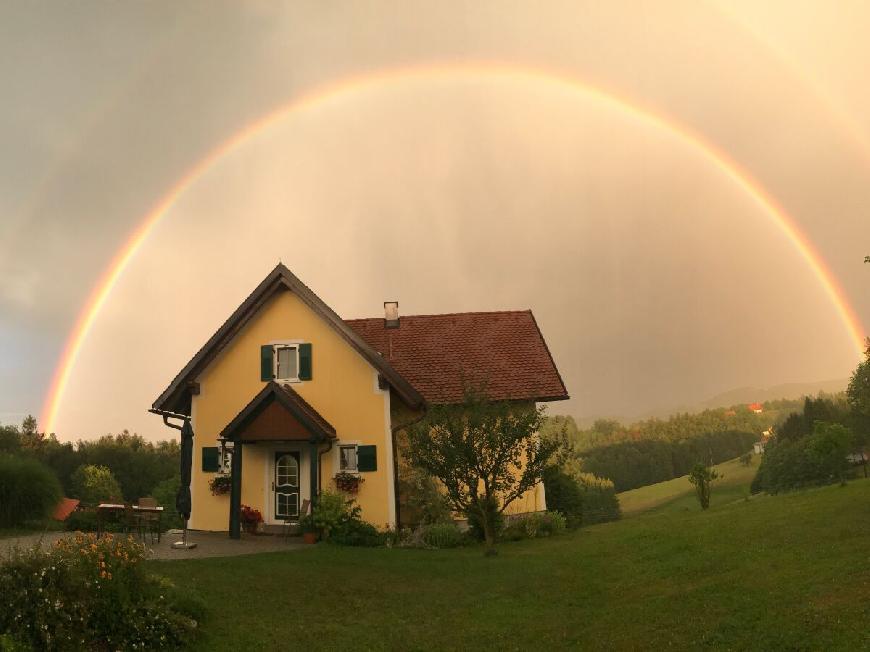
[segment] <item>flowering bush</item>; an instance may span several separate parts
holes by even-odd
[[[246,505],[241,505],[240,514],[241,524],[244,530],[249,533],[256,533],[258,524],[263,522],[263,517],[261,511]]]
[[[247,505],[241,505],[241,518],[242,522],[255,525],[264,521],[260,511]]]
[[[113,650],[178,648],[190,641],[197,622],[173,607],[173,587],[168,581],[145,572],[141,563],[145,557],[145,547],[131,539],[107,534],[101,537],[80,533],[57,542],[53,548],[15,549],[0,565],[0,629],[15,643],[27,648],[50,650],[107,649]]]
[[[231,488],[231,477],[227,475],[216,475],[209,483],[209,487],[212,495],[224,495],[230,492]]]

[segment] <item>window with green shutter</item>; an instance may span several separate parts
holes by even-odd
[[[312,346],[310,343],[298,343],[292,341],[261,345],[261,381],[266,382],[271,380],[291,382],[313,380]]]
[[[312,370],[312,345],[309,343],[303,343],[298,346],[299,362],[299,367],[298,376],[299,380],[312,380],[313,375]]]
[[[218,447],[202,447],[202,472],[218,472],[220,469],[220,456]]]
[[[273,360],[274,352],[274,348],[272,344],[261,345],[261,380],[264,382],[268,382],[274,378],[274,364]]]
[[[357,468],[359,472],[372,472],[377,470],[376,445],[361,445],[357,447]]]

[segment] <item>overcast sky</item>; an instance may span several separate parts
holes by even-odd
[[[369,81],[280,117],[238,143],[186,187],[136,254],[109,296],[81,350],[54,427],[61,439],[89,438],[128,427],[154,439],[172,435],[146,410],[175,374],[280,259],[343,317],[377,316],[385,299],[397,299],[403,314],[532,308],[573,398],[550,409],[580,417],[640,414],[691,404],[733,387],[845,378],[857,362],[854,341],[812,267],[746,189],[677,131],[694,131],[736,161],[794,219],[832,270],[859,318],[870,324],[870,223],[870,86],[866,70],[870,6],[862,2],[697,2],[253,3],[5,2],[0,12],[0,423],[18,422],[27,413],[39,414],[67,337],[96,282],[139,224],[193,166],[247,125],[319,87],[370,74]],[[673,125],[662,128],[590,91],[590,87],[648,109]],[[587,91],[556,83],[545,74],[576,79]],[[510,74],[521,66],[546,75]]]

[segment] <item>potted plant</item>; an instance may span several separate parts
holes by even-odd
[[[307,514],[300,519],[300,525],[302,530],[304,543],[309,544],[313,544],[317,542],[319,537],[319,529],[315,523],[314,518],[311,514]]]
[[[246,505],[241,505],[241,524],[246,533],[256,534],[258,526],[258,524],[263,522],[263,518],[261,512],[258,510]]]
[[[209,483],[209,487],[211,491],[212,495],[224,495],[229,493],[231,489],[231,477],[228,475],[216,475]]]
[[[363,478],[357,474],[354,474],[344,471],[337,473],[334,477],[334,482],[337,488],[342,492],[354,494],[358,493],[360,485],[364,482],[364,478]]]

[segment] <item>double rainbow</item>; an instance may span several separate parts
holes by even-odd
[[[41,422],[46,432],[53,432],[57,416],[69,380],[85,340],[119,278],[155,227],[184,192],[220,160],[256,134],[294,113],[313,109],[330,101],[347,98],[359,92],[411,80],[455,81],[496,80],[547,83],[586,98],[590,98],[651,126],[665,131],[696,150],[760,206],[812,268],[839,315],[859,356],[863,349],[863,327],[834,275],[794,220],[752,176],[719,148],[691,129],[644,106],[570,76],[540,69],[498,62],[462,63],[411,66],[366,73],[342,79],[313,89],[253,121],[214,148],[181,177],[143,218],[129,238],[114,256],[89,296],[66,341],[42,409]]]

